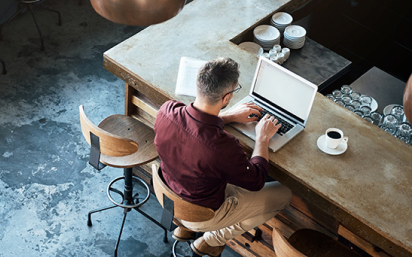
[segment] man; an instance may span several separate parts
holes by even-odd
[[[208,231],[191,245],[193,251],[200,255],[217,256],[223,251],[226,241],[258,226],[275,216],[278,211],[284,208],[289,204],[291,197],[291,191],[277,182],[271,182],[265,183],[269,167],[268,159],[269,155],[268,148],[269,140],[281,126],[274,117],[268,115],[261,117],[261,108],[252,103],[243,104],[234,110],[220,113],[229,103],[234,93],[239,91],[241,87],[238,83],[239,73],[239,66],[235,61],[229,58],[221,58],[207,62],[200,70],[197,77],[197,96],[194,103],[188,106],[176,101],[168,101],[159,110],[155,124],[155,144],[161,160],[160,166],[164,180],[170,188],[184,199],[195,204],[211,208],[215,211],[215,217],[205,222],[194,222],[180,221],[188,230],[177,228],[172,236],[176,239],[189,240],[194,236],[194,231]],[[224,124],[231,122],[240,122],[244,123],[259,120],[256,127],[256,142],[250,161],[236,138],[224,131]]]

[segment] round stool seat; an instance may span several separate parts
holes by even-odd
[[[128,168],[140,166],[154,160],[159,156],[154,145],[154,139],[155,135],[153,130],[138,120],[129,116],[117,114],[108,117],[101,122],[98,127],[110,133],[126,138],[135,142],[138,144],[138,150],[134,154],[118,157],[110,156],[102,154],[99,160],[106,165],[119,168]]]

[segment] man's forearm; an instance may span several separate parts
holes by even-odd
[[[252,155],[252,157],[256,156],[260,156],[264,158],[268,161],[269,161],[269,149],[268,151],[269,145],[269,140],[260,139],[256,139],[255,146]]]

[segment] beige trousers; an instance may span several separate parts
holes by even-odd
[[[194,231],[206,231],[203,236],[206,242],[211,246],[220,246],[225,245],[227,241],[244,233],[264,223],[273,217],[281,210],[285,208],[290,202],[292,195],[291,190],[277,182],[267,182],[263,188],[259,191],[251,191],[229,184],[228,184],[225,192],[226,199],[219,209],[215,212],[215,216],[210,220],[203,222],[194,222],[180,221],[184,226]]]

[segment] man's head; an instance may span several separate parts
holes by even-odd
[[[197,92],[199,97],[206,101],[208,105],[213,105],[217,104],[220,100],[230,100],[232,95],[228,93],[236,88],[238,84],[238,79],[240,74],[239,69],[239,64],[230,58],[217,58],[219,59],[212,60],[206,63],[199,71],[197,78]],[[227,99],[223,99],[227,97]]]

